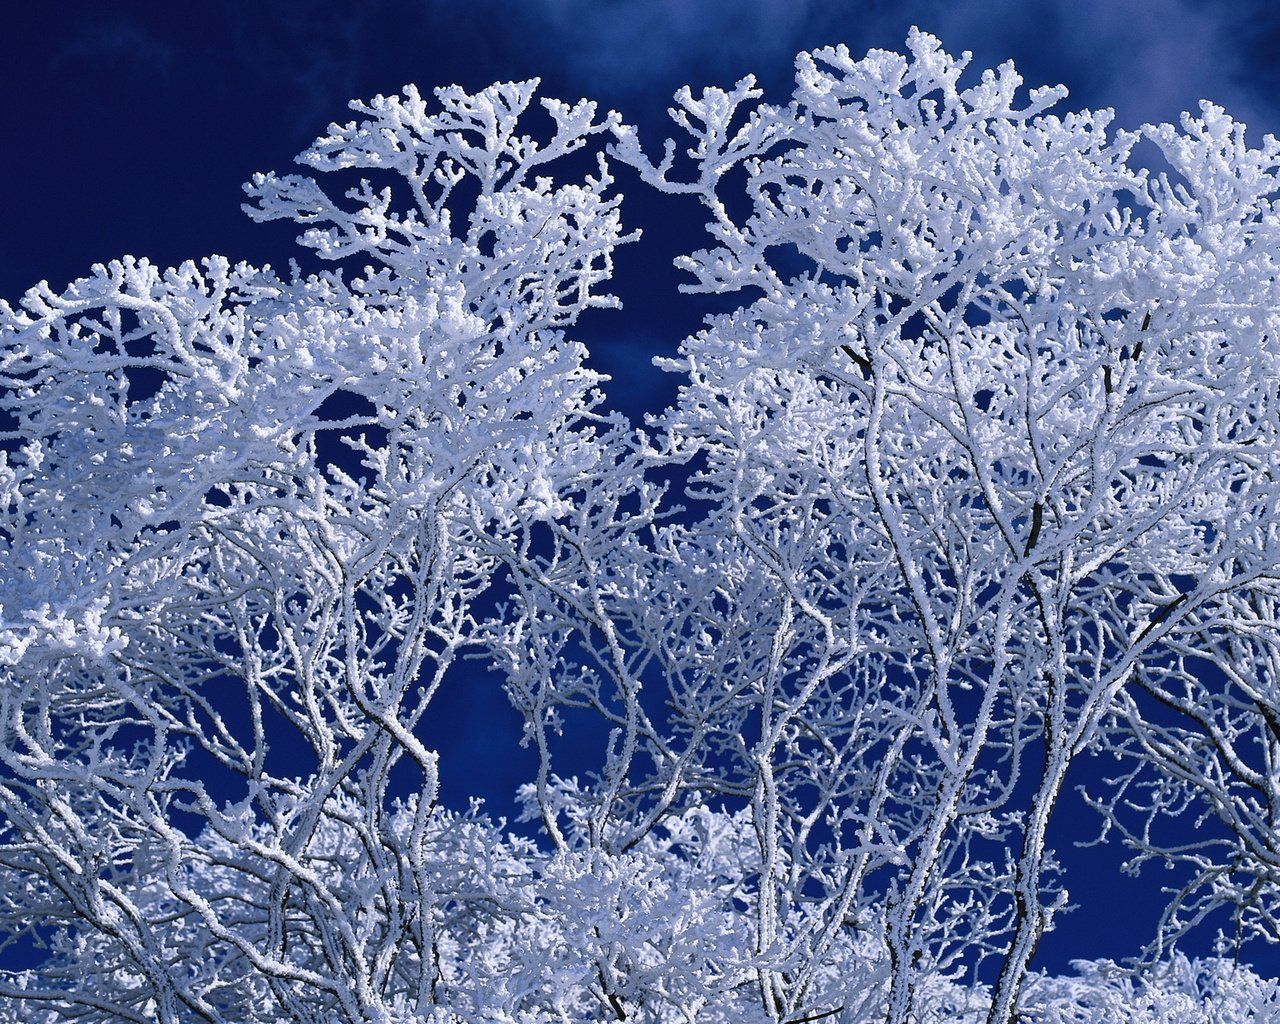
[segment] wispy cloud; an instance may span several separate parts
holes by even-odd
[[[716,0],[648,0],[644,3],[627,0],[535,0],[520,4],[518,19],[525,24],[530,45],[554,50],[558,59],[587,86],[645,92],[690,69],[714,75],[738,65],[744,74],[755,64],[789,59],[819,5],[811,0],[738,0],[730,5]]]
[[[533,53],[585,94],[665,100],[682,85],[730,84],[748,73],[777,80],[788,74],[798,50],[838,38],[837,26],[852,10],[879,7],[879,1],[854,3],[827,0],[643,0],[474,0],[487,32],[504,37],[525,55]],[[440,13],[449,6],[449,0],[420,0],[429,11]]]
[[[263,4],[252,19],[234,23],[232,62],[250,74],[260,75],[287,97],[293,129],[303,134],[317,134],[330,120],[343,120],[346,103],[360,92],[357,80],[361,71],[376,64],[378,48],[394,30],[394,19],[386,0],[368,0],[331,9],[322,19],[311,17],[309,5],[300,0]]]
[[[177,55],[175,46],[164,34],[128,15],[102,10],[93,12],[75,21],[69,32],[53,45],[51,65],[54,70],[65,67],[66,63],[87,60],[119,66],[123,65],[133,70],[163,77],[172,70]]]
[[[519,5],[487,0],[498,32],[516,33],[523,48],[536,50],[574,79],[584,92],[650,94],[682,85],[726,84],[750,71],[780,84],[797,50],[844,41],[855,52],[873,47],[900,48],[912,24],[938,35],[950,51],[973,50],[977,66],[986,67],[1013,59],[1030,84],[1066,84],[1072,91],[1072,106],[1113,107],[1122,126],[1172,119],[1206,97],[1225,106],[1238,118],[1267,131],[1280,131],[1280,107],[1258,74],[1259,48],[1250,45],[1249,32],[1268,8],[1263,0],[974,0],[787,0],[643,0],[523,0]],[[437,8],[443,0],[427,0],[428,6]]]
[[[1122,126],[1136,127],[1142,123],[1173,120],[1184,110],[1195,112],[1202,98],[1224,105],[1236,118],[1268,131],[1280,130],[1280,110],[1252,70],[1254,61],[1243,26],[1248,23],[1248,3],[1193,3],[1186,0],[1005,0],[964,4],[932,0],[918,6],[922,25],[939,35],[952,50],[972,49],[986,62],[1013,57],[1029,80],[1038,73],[1069,85],[1072,106],[1113,107]]]

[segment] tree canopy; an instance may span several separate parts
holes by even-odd
[[[1275,209],[1280,142],[1247,145],[1243,127],[1210,103],[1180,124],[1113,132],[1108,111],[1053,114],[1063,89],[1023,90],[1012,64],[976,75],[918,31],[902,54],[827,48],[799,55],[792,99],[768,105],[753,82],[677,94],[671,117],[683,137],[656,155],[616,113],[535,97],[536,82],[374,97],[299,157],[309,174],[253,176],[248,215],[297,222],[314,270],[272,271],[213,257],[166,270],[132,257],[100,266],[61,292],[41,283],[0,316],[0,948],[37,950],[39,966],[0,972],[0,1021],[324,1022],[811,1021],[1177,1021],[1269,1019],[1280,990],[1239,962],[1239,947],[1280,939],[1280,535],[1280,220]],[[614,248],[629,243],[614,171],[705,205],[710,246],[681,258],[693,291],[735,298],[661,365],[682,381],[676,402],[638,424],[611,410],[575,327],[586,309],[608,307]],[[1070,904],[1046,833],[1074,760],[1112,754],[1116,771],[1089,788],[1102,834],[1178,878],[1150,944],[1128,968],[1085,962],[1067,979],[1033,972],[1037,943]],[[478,662],[501,674],[537,768],[520,793],[531,831],[438,800],[443,764],[422,736],[440,690],[473,685]],[[1188,960],[1176,942],[1227,918],[1218,959]],[[1161,154],[1155,171],[1132,158],[1142,140]]]

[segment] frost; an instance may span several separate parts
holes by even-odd
[[[1174,126],[1143,127],[1169,165],[1153,176],[1130,161],[1139,134],[1112,131],[1108,112],[1051,113],[1063,90],[1022,88],[1011,64],[977,75],[919,31],[904,54],[828,47],[800,56],[791,100],[768,105],[755,81],[676,94],[672,122],[688,138],[650,159],[634,130],[589,102],[535,101],[536,82],[373,97],[301,155],[307,174],[256,174],[246,187],[251,217],[294,221],[313,258],[363,270],[277,273],[214,257],[165,269],[133,257],[99,265],[60,293],[40,284],[0,317],[0,940],[33,940],[46,958],[39,972],[0,970],[0,1021],[685,1022],[1197,1021],[1275,1019],[1276,986],[1235,961],[1280,934],[1280,635],[1278,143],[1249,147],[1242,127],[1212,104]],[[676,403],[637,426],[607,412],[577,326],[585,310],[617,305],[605,291],[624,232],[611,162],[626,162],[659,191],[697,196],[708,213],[707,247],[681,258],[691,290],[719,294],[722,308],[661,367],[681,377]],[[1030,972],[1036,942],[1070,908],[1047,832],[1075,757],[1113,754],[1116,773],[1087,792],[1104,837],[1126,844],[1132,869],[1169,868],[1169,904],[1132,966],[1080,962],[1071,978]],[[522,835],[481,812],[441,806],[441,759],[424,741],[442,688],[478,688],[497,676],[523,725]],[[1234,929],[1214,959],[1185,959],[1178,940],[1226,916]]]

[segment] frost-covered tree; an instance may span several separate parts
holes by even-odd
[[[1211,1001],[1243,1021],[1275,1012],[1277,988],[1226,958],[1191,964],[1171,944],[1218,908],[1231,909],[1239,938],[1277,939],[1280,868],[1280,639],[1276,617],[1280,220],[1274,211],[1280,144],[1246,147],[1243,129],[1210,104],[1180,125],[1111,133],[1108,113],[1049,114],[1063,90],[1019,91],[1011,65],[964,84],[965,63],[913,32],[907,54],[802,53],[792,101],[767,106],[753,83],[677,95],[672,117],[692,141],[654,161],[617,115],[545,100],[538,124],[531,83],[376,98],[302,154],[303,165],[354,182],[339,199],[310,176],[255,176],[249,215],[303,224],[302,244],[341,269],[285,276],[216,258],[166,271],[133,259],[98,267],[60,294],[43,284],[0,312],[0,934],[44,951],[38,970],[0,972],[0,1021],[831,1021],[1199,1020]],[[697,291],[742,296],[662,365],[683,379],[676,404],[639,426],[609,412],[574,324],[603,294],[623,232],[610,161],[707,206],[713,247],[682,259]],[[1075,758],[1114,753],[1118,777],[1090,792],[1106,834],[1183,873],[1141,971],[1086,964],[1069,980],[1030,973],[1038,941],[1068,903],[1045,834]],[[442,766],[421,733],[438,691],[473,683],[476,658],[502,674],[538,766],[522,792],[528,832],[437,802]],[[1158,145],[1167,169],[1154,175],[1130,159],[1140,136]],[[1186,821],[1212,820],[1188,845]]]

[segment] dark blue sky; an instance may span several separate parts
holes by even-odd
[[[95,263],[131,253],[165,265],[212,253],[279,265],[296,253],[288,226],[252,224],[240,211],[240,183],[257,170],[290,171],[292,158],[331,120],[347,120],[346,101],[416,83],[423,88],[454,83],[475,89],[496,81],[541,76],[544,94],[571,100],[585,95],[619,111],[655,146],[666,135],[665,108],[677,87],[725,84],[754,72],[774,101],[787,98],[795,51],[843,41],[857,54],[871,47],[900,48],[913,23],[937,35],[951,52],[973,50],[975,71],[1013,59],[1029,85],[1066,84],[1071,108],[1113,106],[1121,127],[1173,118],[1208,97],[1250,125],[1253,138],[1280,130],[1280,5],[1265,2],[1093,0],[912,0],[900,3],[835,0],[368,0],[340,3],[222,0],[206,3],[57,2],[14,3],[0,19],[0,113],[4,140],[0,162],[0,297],[12,300],[42,278],[58,289]],[[698,207],[652,197],[624,177],[624,220],[645,230],[647,238],[617,256],[625,312],[595,314],[581,326],[600,368],[625,378],[624,406],[653,409],[664,402],[671,386],[646,366],[698,326],[706,300],[677,296],[671,256],[704,245]],[[1044,942],[1042,964],[1058,969],[1075,956],[1123,956],[1149,935],[1154,920],[1148,891],[1114,874],[1115,857],[1072,863],[1071,888],[1085,907]],[[499,809],[507,804],[514,774],[504,757],[511,723],[496,686],[485,686],[456,703],[444,757],[447,793],[484,792]],[[1072,807],[1058,828],[1060,848],[1092,831],[1095,822]]]
[[[748,72],[756,74],[772,99],[786,99],[796,50],[843,41],[856,53],[873,46],[899,49],[912,23],[938,35],[951,51],[973,50],[975,69],[1013,58],[1030,85],[1066,83],[1071,106],[1113,106],[1121,126],[1172,118],[1204,97],[1214,99],[1259,131],[1280,131],[1280,79],[1273,57],[1280,45],[1280,6],[1264,2],[1097,0],[907,0],[718,0],[363,0],[357,3],[222,0],[211,3],[50,2],[9,4],[0,26],[6,45],[0,68],[0,108],[4,141],[0,172],[0,296],[12,299],[41,278],[58,288],[96,262],[129,253],[166,264],[215,252],[236,259],[278,263],[289,257],[291,233],[284,225],[254,226],[240,213],[240,183],[257,170],[289,171],[293,157],[332,120],[346,120],[348,99],[397,90],[405,83],[481,87],[495,81],[541,76],[544,93],[571,100],[586,95],[622,112],[656,145],[666,132],[665,111],[672,93],[682,85],[727,85]],[[632,184],[624,211],[648,230],[648,241],[619,255],[632,309],[603,323],[612,344],[669,347],[676,339],[651,316],[659,308],[679,335],[696,326],[702,309],[694,300],[671,307],[671,254],[702,242],[696,206],[682,216],[667,202],[651,221],[644,190]]]
[[[571,100],[586,95],[622,112],[656,146],[667,132],[666,107],[679,86],[725,85],[754,72],[774,100],[787,98],[797,50],[844,41],[856,54],[873,46],[899,49],[913,23],[939,36],[950,51],[972,50],[975,70],[1013,59],[1030,85],[1065,83],[1073,106],[1112,106],[1122,126],[1173,118],[1205,97],[1219,102],[1258,131],[1280,131],[1280,79],[1273,57],[1280,45],[1280,6],[1265,2],[1098,0],[907,0],[464,0],[363,0],[357,3],[222,0],[210,3],[51,2],[11,4],[0,25],[6,53],[0,64],[0,115],[5,143],[0,168],[0,297],[12,299],[39,279],[60,287],[96,262],[131,253],[165,265],[211,253],[278,265],[294,253],[287,225],[253,225],[240,213],[240,184],[257,170],[289,171],[293,157],[332,120],[347,120],[346,101],[415,84],[482,87],[493,81],[542,77],[544,94]],[[598,315],[582,326],[603,369],[628,370],[636,405],[662,401],[647,388],[665,386],[644,371],[651,351],[669,348],[697,326],[706,305],[674,296],[673,254],[704,244],[698,207],[656,198],[623,175],[627,222],[645,228],[647,239],[619,253],[619,287],[629,306],[623,314]]]

